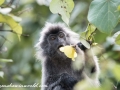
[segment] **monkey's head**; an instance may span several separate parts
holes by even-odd
[[[78,43],[79,41],[79,35],[75,33],[68,28],[64,25],[60,23],[56,24],[53,24],[47,23],[43,29],[42,30],[40,34],[40,39],[38,44],[37,44],[39,55],[37,55],[37,57],[41,55],[40,54],[44,57],[45,56],[51,57],[54,58],[52,57],[58,58],[56,57],[60,58],[62,55],[62,57],[66,57],[67,58],[63,53],[63,52],[60,51],[59,48],[66,45],[74,45]]]

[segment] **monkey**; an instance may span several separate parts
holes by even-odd
[[[41,87],[41,90],[73,90],[74,87],[76,83],[84,79],[91,83],[94,86],[99,86],[99,75],[100,71],[97,57],[86,54],[86,52],[87,48],[81,43],[79,37],[80,37],[79,34],[75,33],[62,23],[46,23],[41,32],[39,41],[36,45],[36,58],[39,60],[41,60],[42,68],[42,77],[41,84],[43,85],[47,85],[47,87]],[[65,55],[64,53],[59,50],[59,48],[67,45],[73,45],[78,55],[75,59],[75,62],[79,61],[79,69],[77,69],[73,68],[72,60]]]

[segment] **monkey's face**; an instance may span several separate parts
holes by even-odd
[[[48,45],[48,49],[49,47],[48,52],[52,54],[50,55],[57,55],[62,56],[60,55],[65,56],[62,52],[60,52],[59,48],[63,46],[68,45],[68,41],[67,43],[68,38],[66,34],[67,33],[61,32],[59,32],[55,34],[50,34],[47,39],[49,46]]]
[[[49,47],[50,47],[55,50],[57,51],[58,50],[59,52],[59,48],[66,45],[67,44],[66,41],[66,34],[63,32],[59,32],[56,34],[50,34],[48,37]]]

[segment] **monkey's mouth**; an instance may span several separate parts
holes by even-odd
[[[58,48],[59,50],[59,48],[65,46],[63,45],[59,45]]]

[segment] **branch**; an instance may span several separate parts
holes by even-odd
[[[15,34],[16,34],[27,37],[30,35],[21,34],[17,33],[12,30],[0,30],[0,31],[11,32]]]
[[[12,42],[6,38],[2,35],[0,35],[0,37],[1,37],[7,41],[9,41],[11,44]]]
[[[23,10],[19,12],[18,12],[17,16],[21,15],[22,14],[25,12],[30,12],[28,11],[32,10],[32,8],[27,8]]]
[[[14,0],[11,0],[8,4],[7,6],[11,6],[13,4]]]
[[[2,44],[0,46],[0,52],[1,50],[1,49],[4,44],[6,40],[4,40]],[[0,36],[1,36],[1,35],[0,34]]]

